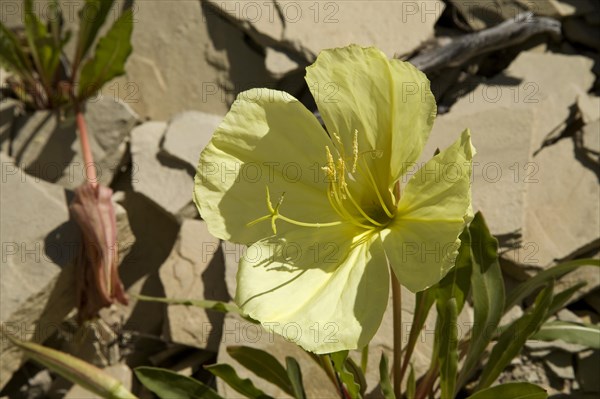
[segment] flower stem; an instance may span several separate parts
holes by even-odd
[[[76,119],[81,145],[84,162],[87,181],[94,187],[96,187],[98,183],[95,164],[94,163],[93,157],[90,146],[88,137],[87,126],[82,112],[79,107],[76,101],[74,107],[76,114]]]
[[[393,302],[393,355],[394,353],[393,378],[394,392],[396,398],[402,398],[402,392],[401,388],[402,378],[401,370],[402,356],[402,310],[401,287],[399,281],[391,270]]]

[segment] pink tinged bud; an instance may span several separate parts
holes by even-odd
[[[94,318],[100,309],[111,305],[116,301],[126,305],[128,301],[117,271],[118,259],[118,248],[116,236],[116,221],[114,209],[111,198],[112,190],[107,187],[87,183],[75,189],[75,197],[70,206],[70,213],[80,227],[82,234],[82,245],[77,261],[76,270],[77,292],[77,303],[80,322]]]

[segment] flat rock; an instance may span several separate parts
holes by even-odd
[[[72,189],[86,181],[87,171],[82,155],[81,146],[76,129],[74,115],[69,116],[64,120],[59,120],[57,114],[50,111],[38,111],[19,116],[13,124],[13,140],[11,146],[11,153],[21,168],[30,174],[47,181],[56,183]],[[96,173],[101,184],[109,185],[119,166],[126,151],[130,131],[138,121],[137,115],[124,103],[117,99],[102,98],[89,102],[85,111],[85,115],[92,154],[94,158]]]
[[[365,46],[377,46],[389,56],[411,53],[424,42],[433,37],[434,31],[433,27],[444,10],[444,2],[436,0],[417,2],[404,0],[400,1],[371,1],[367,8],[363,2],[341,2],[317,1],[311,2],[283,1],[258,3],[242,3],[234,1],[220,1],[212,0],[211,6],[223,13],[243,30],[265,46],[281,50],[287,49],[307,62],[312,63],[320,51],[327,48],[342,47],[352,43]]]
[[[106,95],[119,97],[125,101],[141,116],[153,120],[168,120],[177,113],[188,110],[198,110],[214,114],[225,115],[238,92],[257,86],[264,86],[269,77],[264,65],[264,57],[253,43],[249,43],[246,35],[215,12],[208,9],[204,2],[186,1],[173,8],[172,3],[156,1],[145,1],[135,5],[136,27],[133,31],[132,40],[133,51],[127,63],[126,74],[105,86],[102,92]]]
[[[194,171],[197,166],[201,152],[208,143],[213,133],[221,122],[223,117],[198,111],[188,111],[176,115],[170,120],[165,133],[164,140],[162,144],[162,148],[165,153],[187,163]]]
[[[211,236],[204,221],[187,219],[182,224],[178,239],[170,255],[160,269],[159,274],[167,298],[198,300],[211,300],[228,301],[229,297],[227,293],[224,281],[224,272],[223,255],[219,247],[219,240]],[[193,306],[175,305],[168,305],[167,310],[166,332],[168,337],[172,342],[214,351],[218,351],[223,319],[223,314]]]
[[[16,116],[16,111],[19,104],[16,100],[8,98],[0,100],[0,151],[8,155],[10,148],[10,142],[12,130],[12,125],[14,120]],[[2,75],[5,72],[1,71]]]
[[[0,321],[6,321],[26,299],[42,290],[76,254],[78,242],[76,227],[68,224],[69,217],[67,192],[63,187],[46,182],[29,175],[17,167],[4,154],[0,153],[2,168],[2,188],[1,192],[2,214],[0,225],[3,258],[2,263],[0,284],[1,288],[0,313]]]
[[[600,211],[597,199],[600,198],[600,189],[596,172],[587,168],[575,157],[575,145],[574,140],[567,138],[543,149],[533,160],[538,168],[535,178],[538,183],[530,185],[527,195],[527,207],[523,233],[523,242],[533,244],[529,250],[530,258],[529,264],[544,267],[551,265],[557,260],[569,258],[589,249],[591,244],[598,241],[598,231],[600,231]],[[592,281],[588,281],[588,285],[591,289],[600,283],[600,274]]]
[[[151,200],[168,214],[175,216],[192,200],[193,178],[188,171],[185,163],[175,160],[170,157],[161,157],[159,153],[161,141],[167,128],[167,124],[163,122],[147,122],[135,128],[131,133],[131,153],[133,165],[132,180],[133,189]]]
[[[571,380],[575,379],[575,372],[573,366],[573,356],[567,352],[561,351],[554,351],[544,358],[545,363],[556,376],[563,379],[567,379]]]
[[[482,211],[493,234],[498,235],[518,234],[523,222],[526,190],[532,183],[527,174],[534,167],[530,162],[530,149],[533,131],[537,118],[536,110],[501,106],[488,109],[445,113],[437,118],[429,140],[424,150],[421,162],[425,162],[432,157],[436,148],[445,149],[457,139],[465,128],[470,128],[472,135],[472,141],[477,150],[473,163],[472,197],[474,211]]]
[[[591,88],[595,78],[592,69],[594,61],[586,57],[547,53],[521,52],[504,72],[484,82],[474,85],[469,93],[458,101],[452,108],[451,112],[458,113],[474,113],[503,106],[514,109],[530,109],[540,115],[532,132],[532,153],[540,148],[546,137],[561,128],[570,115],[571,109],[583,92],[587,92]]]

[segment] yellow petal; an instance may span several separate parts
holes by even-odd
[[[436,283],[453,267],[460,242],[458,238],[468,220],[472,217],[470,184],[472,165],[472,158],[475,152],[470,140],[470,132],[466,129],[457,141],[448,148],[437,155],[423,166],[408,183],[401,196],[396,217],[390,226],[381,233],[386,253],[394,271],[401,283],[414,292],[422,290]]]
[[[362,48],[356,45],[347,47],[322,51],[314,64],[307,68],[306,79],[329,133],[338,133],[346,145],[346,152],[351,154],[354,131],[358,131],[359,151],[373,151],[372,155],[364,158],[377,179],[379,188],[383,193],[391,189],[394,183],[419,157],[431,130],[436,113],[436,106],[427,77],[409,63],[396,60],[390,60],[377,48]]]
[[[240,94],[200,157],[195,180],[194,200],[211,233],[219,238],[248,245],[272,234],[269,221],[248,227],[247,223],[268,214],[266,191],[268,186],[274,206],[285,192],[285,197],[280,210],[285,216],[308,222],[331,222],[338,218],[328,202],[326,178],[321,168],[326,162],[326,145],[332,146],[331,141],[314,116],[297,100],[287,93],[265,89],[253,89]],[[284,233],[289,226],[279,221],[277,226],[280,233]]]
[[[262,323],[264,327],[280,334],[311,352],[324,353],[360,348],[367,344],[378,329],[388,301],[389,274],[381,240],[377,234],[351,249],[354,229],[344,226],[337,226],[332,228],[318,229],[300,229],[289,233],[283,241],[262,240],[252,245],[240,263],[236,301],[245,313]]]

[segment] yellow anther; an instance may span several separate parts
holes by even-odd
[[[326,152],[327,162],[326,166],[325,166],[321,168],[326,174],[329,182],[333,182],[336,181],[336,175],[335,164],[333,158],[333,157],[328,146],[326,146]]]
[[[353,156],[352,169],[352,173],[355,173],[356,171],[359,153],[358,144],[358,130],[355,129],[354,133],[353,142]]]

